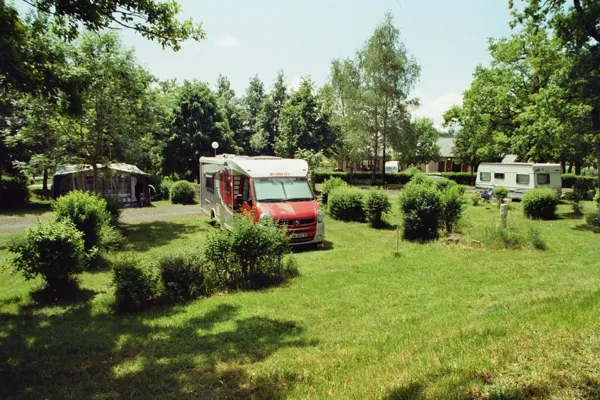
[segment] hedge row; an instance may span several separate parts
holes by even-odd
[[[351,177],[349,172],[319,171],[312,172],[312,179],[314,183],[322,183],[326,179],[334,177],[338,177],[349,183]],[[475,175],[470,173],[461,173],[448,172],[444,173],[437,173],[435,174],[449,179],[464,185],[473,185],[475,180]],[[385,183],[390,184],[405,184],[409,182],[412,176],[413,175],[403,172],[397,173],[385,173]],[[354,182],[370,182],[372,176],[371,172],[360,171],[353,174]],[[382,183],[383,179],[381,172],[375,174],[377,183]]]
[[[573,188],[575,181],[580,181],[591,191],[596,187],[597,181],[597,177],[593,176],[587,176],[571,174],[562,174],[562,188]],[[432,174],[441,176],[463,185],[475,185],[476,175],[469,172],[453,173],[455,172],[445,172]],[[338,177],[350,183],[350,172],[316,171],[312,173],[313,182],[321,183],[326,179],[333,177]],[[397,173],[385,173],[385,183],[390,184],[407,184],[412,175],[402,172]],[[362,182],[366,181],[370,182],[372,173],[361,171],[359,172],[354,172],[354,182]],[[380,184],[383,180],[381,173],[376,173],[376,181]]]

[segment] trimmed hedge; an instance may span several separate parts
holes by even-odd
[[[556,211],[559,201],[557,194],[554,190],[547,188],[541,188],[539,189],[534,189],[525,193],[522,199],[524,213],[527,218],[534,219],[542,219],[546,220],[556,218]]]
[[[562,174],[562,188],[572,188],[575,186],[575,182],[578,181],[582,188],[588,188],[585,190],[592,191],[596,187],[597,181],[597,177],[591,176],[587,176],[571,174]]]
[[[330,215],[336,220],[347,221],[357,221],[361,222],[365,220],[365,211],[363,206],[364,194],[361,189],[354,187],[346,187],[342,186],[332,191],[329,195],[328,207]]]
[[[350,172],[326,171],[314,171],[312,174],[312,179],[314,183],[322,183],[327,179],[337,177],[349,183],[350,181]],[[454,181],[463,185],[474,185],[476,176],[476,174],[466,173],[461,173],[447,172],[445,173],[436,173],[431,175],[437,175]],[[397,173],[385,173],[385,184],[405,184],[409,182],[412,177],[412,174],[405,171]],[[358,171],[354,173],[354,182],[370,182],[373,173],[366,171]],[[376,181],[380,183],[384,180],[381,173],[375,173]]]

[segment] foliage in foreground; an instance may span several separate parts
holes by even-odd
[[[186,181],[178,181],[173,184],[170,189],[170,197],[171,203],[176,204],[194,204],[196,195],[194,184],[190,182]]]
[[[7,178],[3,177],[0,181],[0,209],[11,209],[16,208],[25,204],[29,201],[30,195],[26,178],[22,177]]]
[[[359,188],[346,186],[340,186],[332,191],[329,196],[328,205],[330,215],[335,219],[345,221],[357,221],[361,222],[365,220],[365,211],[363,207],[363,193]]]
[[[403,218],[403,235],[406,240],[420,240],[424,241],[436,239],[438,236],[438,232],[443,206],[440,196],[440,192],[432,185],[411,183],[405,187],[400,196],[400,207]]]
[[[95,194],[87,192],[75,191],[71,191],[66,195],[61,197],[52,203],[52,208],[55,213],[55,218],[59,221],[71,221],[78,230],[82,232],[86,251],[88,251],[99,244],[102,227],[110,222],[111,217],[107,209],[107,204],[106,200]]]
[[[69,282],[75,280],[75,274],[83,271],[85,264],[84,260],[85,256],[83,234],[69,221],[50,221],[44,224],[39,222],[28,230],[25,236],[14,241],[9,247],[9,251],[15,254],[12,260],[13,269],[22,273],[26,279],[30,280],[40,276],[45,280],[49,288],[60,288]]]
[[[276,227],[274,223],[256,224],[244,217],[240,217],[236,222],[232,231],[220,230],[216,232],[208,238],[204,254],[206,259],[214,270],[216,284],[228,288],[259,288],[282,282],[296,275],[297,270],[291,258],[284,257],[289,253],[288,238],[284,231]]]
[[[206,271],[202,257],[196,254],[180,252],[180,253],[166,255],[161,258],[158,263],[159,276],[163,289],[163,295],[173,302],[178,302],[190,300],[201,296],[207,294],[208,290],[206,279]]]
[[[526,217],[533,219],[541,219],[546,220],[556,218],[556,211],[559,201],[557,194],[554,190],[547,188],[538,188],[527,192],[523,196],[522,200],[524,213]]]
[[[323,193],[330,193],[334,190],[340,187],[344,186],[348,186],[348,183],[341,178],[339,177],[334,176],[329,178],[328,178],[323,181],[322,189]]]
[[[125,258],[115,261],[113,267],[113,284],[115,288],[115,304],[118,311],[127,312],[138,311],[147,307],[155,300],[157,292],[157,283],[152,273],[139,265],[138,261],[133,258]]]
[[[367,195],[364,201],[364,206],[365,216],[372,226],[376,227],[381,225],[383,221],[382,219],[384,214],[389,213],[391,209],[391,204],[389,200],[388,196],[383,190],[377,189],[372,189]]]

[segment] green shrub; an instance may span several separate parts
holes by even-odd
[[[427,175],[420,172],[416,172],[412,177],[409,182],[409,185],[425,185],[433,187],[436,187],[436,184],[432,178]]]
[[[440,197],[440,193],[434,186],[425,184],[415,184],[411,183],[405,187],[400,196],[400,206],[403,218],[403,234],[405,239],[412,240],[431,240],[437,238],[440,219],[442,212],[442,202]]]
[[[71,221],[79,231],[83,232],[83,236],[86,250],[90,250],[99,243],[100,232],[102,227],[110,221],[110,214],[106,211],[107,207],[106,201],[98,195],[87,192],[76,191],[72,191],[52,203],[52,208],[58,221]]]
[[[221,285],[237,288],[262,287],[281,282],[297,274],[294,265],[285,260],[284,256],[289,253],[288,238],[285,231],[277,228],[274,223],[256,224],[244,217],[238,217],[231,232],[223,230],[217,232],[208,239],[204,257],[214,268]]]
[[[189,253],[164,255],[158,262],[159,276],[166,297],[175,302],[186,301],[207,294],[205,275],[205,271],[202,258],[198,255]]]
[[[151,305],[157,294],[157,284],[156,280],[150,272],[140,267],[135,259],[131,258],[123,258],[115,262],[113,266],[113,284],[115,287],[115,304],[118,311],[129,312],[137,311],[145,308]]]
[[[534,227],[529,227],[528,232],[527,239],[530,245],[534,248],[538,250],[547,250],[548,247],[544,240],[542,239],[541,235],[540,230]]]
[[[499,205],[504,203],[509,193],[508,189],[504,187],[499,186],[494,188],[494,196],[498,201]]]
[[[486,247],[497,249],[518,249],[524,247],[527,242],[527,238],[520,230],[509,228],[503,228],[500,226],[494,225],[485,229],[483,242]]]
[[[348,186],[347,182],[342,179],[338,177],[333,177],[326,179],[323,183],[323,193],[331,193],[333,190],[343,186]]]
[[[118,197],[114,196],[108,196],[104,198],[106,202],[106,211],[110,214],[110,219],[109,221],[112,226],[118,226],[121,217],[122,209],[121,204],[119,201]]]
[[[453,227],[461,218],[464,208],[465,202],[464,193],[464,189],[460,186],[454,183],[453,185],[449,185],[440,191],[440,199],[442,204],[441,219],[447,232],[449,233],[453,232]]]
[[[580,201],[588,199],[588,194],[591,189],[589,184],[583,180],[579,179],[578,179],[573,183],[573,187],[572,200],[575,201]]]
[[[28,188],[27,179],[23,177],[19,177],[5,178],[7,177],[0,179],[0,209],[11,209],[23,206],[25,204],[30,200],[30,193]]]
[[[70,282],[74,281],[74,275],[83,271],[85,265],[84,261],[85,257],[83,235],[70,221],[51,221],[43,224],[39,222],[28,230],[24,237],[9,245],[9,251],[15,254],[12,260],[12,264],[15,270],[21,272],[27,280],[41,276],[50,288],[61,288]]]
[[[595,186],[597,181],[597,177],[591,176],[587,176],[571,174],[562,174],[562,188],[574,188],[575,182],[579,182],[580,185],[586,186],[588,191],[592,191]]]
[[[534,219],[551,219],[555,218],[559,200],[555,191],[548,188],[539,188],[526,192],[523,196],[522,200],[524,213],[526,217]]]
[[[472,205],[474,206],[478,206],[481,200],[481,196],[476,194],[476,195],[471,196]]]
[[[328,207],[330,215],[335,219],[345,221],[365,221],[365,214],[363,206],[363,193],[360,189],[353,187],[339,187],[329,194]]]
[[[169,199],[170,197],[170,191],[173,184],[173,181],[172,181],[168,179],[163,179],[157,188],[160,194],[162,199]]]
[[[123,247],[126,241],[125,237],[116,229],[112,226],[108,224],[104,224],[100,229],[97,246],[99,250],[107,251],[116,250]]]
[[[186,181],[178,181],[173,184],[170,189],[170,195],[171,203],[176,204],[194,204],[196,195],[194,184],[190,182]]]
[[[598,189],[596,189],[595,194],[593,200],[596,204],[600,204],[600,193]]]
[[[402,172],[394,173],[387,173],[383,176],[379,171],[375,175],[376,181],[381,183],[390,184],[405,184],[409,182],[415,172],[421,173],[417,167],[410,167]],[[434,174],[456,182],[462,185],[474,185],[476,176],[475,174],[463,172],[458,173],[452,172],[445,172]],[[338,177],[346,182],[350,182],[350,172],[326,171],[312,171],[312,179],[314,183],[322,183],[327,179],[334,177]],[[353,174],[353,178],[355,182],[370,182],[372,178],[372,172],[366,171],[355,171]],[[385,177],[385,183],[383,180]]]
[[[388,195],[383,191],[379,189],[372,189],[367,195],[364,201],[364,211],[367,219],[371,225],[376,227],[381,226],[382,222],[382,218],[384,214],[389,213],[391,209],[391,204]]]

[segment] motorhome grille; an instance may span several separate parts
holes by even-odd
[[[315,220],[313,217],[312,219],[308,219],[290,220],[279,220],[278,222],[283,225],[287,225],[291,226],[298,225],[303,225],[312,224],[316,221]],[[295,223],[298,222],[298,224]]]

